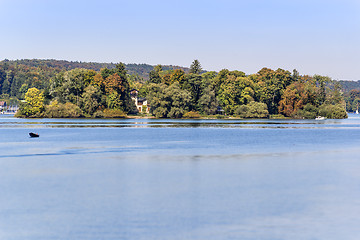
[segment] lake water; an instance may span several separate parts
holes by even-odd
[[[113,120],[83,119],[18,119],[0,114],[0,240],[76,240],[81,239],[128,240],[212,240],[235,239],[248,240],[359,239],[360,205],[360,117],[350,114],[349,119],[320,121],[312,120],[157,120],[135,119]],[[41,138],[28,138],[28,132],[38,132]]]

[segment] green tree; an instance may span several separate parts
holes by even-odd
[[[341,104],[345,104],[345,103],[340,83],[336,81],[331,80],[329,83],[329,87],[327,88],[326,97],[325,103],[328,104],[334,105]]]
[[[165,93],[171,101],[171,107],[169,112],[166,117],[173,118],[181,118],[184,114],[185,112],[189,110],[190,100],[191,100],[191,96],[189,92],[185,90],[181,90],[179,84],[175,83],[176,84],[172,84],[168,89],[167,88]]]
[[[337,105],[333,105],[323,104],[319,109],[319,115],[331,119],[343,119],[348,117],[346,112],[343,106],[339,104]]]
[[[212,115],[216,114],[217,108],[219,104],[217,99],[215,95],[215,91],[210,87],[212,86],[208,86],[208,87],[204,89],[200,98],[198,102],[200,112],[204,114],[211,115]]]
[[[10,92],[10,83],[8,79],[5,79],[2,85],[2,94],[9,94]]]
[[[208,86],[211,85],[213,86],[213,81],[214,83],[216,76],[217,78],[218,73],[214,71],[208,71],[210,72],[206,72],[201,75],[202,76],[203,84],[203,86],[205,83],[205,87],[204,85],[203,87],[203,88]]]
[[[254,84],[250,78],[244,77],[236,77],[233,75],[228,75],[227,79],[220,87],[218,98],[222,107],[223,107],[226,113],[231,115],[239,105],[245,105],[250,102],[254,100]]]
[[[197,111],[200,109],[199,104],[199,100],[201,96],[202,90],[202,79],[201,75],[195,74],[190,73],[185,76],[180,83],[180,87],[184,90],[188,91],[191,95],[191,101],[190,110],[194,110]]]
[[[346,110],[349,112],[356,112],[354,111],[359,110],[360,100],[360,90],[356,89],[353,89],[346,93],[345,97],[346,105]],[[357,100],[358,98],[359,100],[359,101]]]
[[[317,105],[322,105],[326,100],[327,84],[332,80],[328,77],[318,75],[314,75],[313,79],[315,80],[318,86],[318,92]]]
[[[356,111],[359,112],[360,100],[360,98],[355,98],[351,103],[351,111],[356,112]]]
[[[28,89],[29,89],[28,85],[24,83],[24,85],[23,83],[19,90],[20,99],[24,99],[25,97],[25,95]]]
[[[221,86],[226,80],[227,79],[230,72],[230,71],[226,69],[222,69],[217,75],[212,82],[212,85],[215,92],[216,96],[218,96]]]
[[[81,102],[81,96],[83,93],[85,88],[92,82],[95,75],[94,71],[90,70],[82,69],[72,69],[74,70],[67,71],[63,73],[59,73],[57,76],[52,79],[49,90],[51,96],[56,99],[61,103],[70,102],[79,106]]]
[[[253,101],[245,105],[240,105],[235,111],[235,115],[237,115],[242,118],[267,118],[269,115],[269,113],[267,109],[267,105],[266,104]]]
[[[278,69],[275,71],[267,68],[263,68],[256,74],[250,77],[255,83],[255,100],[262,102],[267,104],[270,114],[278,114],[278,107],[283,93],[288,85],[292,83],[293,79],[290,72],[282,69]]]
[[[107,107],[110,109],[119,109],[123,110],[124,109],[123,102],[122,102],[118,93],[114,91],[115,92],[113,92],[107,96],[106,101]]]
[[[190,73],[196,74],[200,74],[202,70],[201,64],[200,64],[199,60],[195,59],[190,66]]]
[[[156,65],[158,66],[155,66],[153,70],[149,72],[149,82],[152,83],[161,83],[162,81],[162,77],[161,79],[160,72],[164,71],[163,70],[161,65]]]
[[[83,113],[81,109],[76,105],[72,103],[68,102],[64,104],[60,103],[59,104],[57,100],[53,100],[48,106],[47,104],[45,112],[45,117],[50,118],[76,118],[83,117]]]
[[[293,118],[304,119],[315,119],[319,114],[319,109],[315,106],[310,103],[307,103],[302,109],[298,109],[292,116]]]
[[[345,98],[346,104],[346,110],[349,112],[355,112],[357,109],[359,112],[360,100],[360,90],[356,89],[353,89],[347,93]]]
[[[14,76],[14,72],[11,70],[9,70],[5,72],[6,74],[5,80],[3,81],[2,88],[2,94],[9,94],[10,96],[11,85],[13,81]]]
[[[122,110],[127,113],[132,113],[136,112],[136,107],[130,96],[130,86],[129,81],[127,76],[127,72],[124,64],[120,62],[121,63],[116,64],[115,72],[120,78],[120,83],[121,87],[119,87],[117,92],[119,96],[121,103],[122,107],[123,106]]]
[[[82,107],[87,114],[92,115],[99,107],[101,103],[101,92],[99,87],[97,86],[88,85],[90,86],[86,87],[84,92],[82,95]]]
[[[160,118],[181,118],[185,112],[189,111],[189,106],[191,97],[189,92],[180,88],[179,84],[177,82],[169,86],[162,84],[153,84],[153,83],[149,85],[149,93],[147,97],[151,107],[150,111],[155,117]]]
[[[166,83],[169,85],[170,85],[176,82],[180,84],[182,84],[185,80],[185,76],[186,78],[185,72],[181,69],[177,69],[175,70],[174,70],[170,76],[169,82]]]
[[[110,75],[114,73],[115,72],[107,68],[102,68],[104,69],[101,69],[100,73],[103,79],[105,79]]]

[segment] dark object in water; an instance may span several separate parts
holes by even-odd
[[[30,137],[34,138],[32,137],[39,137],[39,134],[31,132],[29,133]]]

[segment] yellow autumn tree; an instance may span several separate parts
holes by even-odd
[[[25,102],[20,105],[20,108],[16,115],[18,117],[40,117],[42,112],[44,111],[44,96],[42,92],[36,88],[29,88],[25,95]]]

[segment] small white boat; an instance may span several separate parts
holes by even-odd
[[[316,120],[325,120],[327,118],[320,116],[319,116],[314,119]]]

